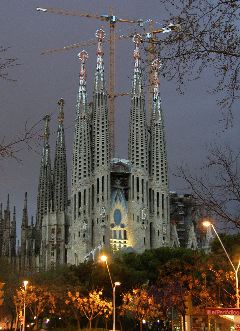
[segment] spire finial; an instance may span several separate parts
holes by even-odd
[[[88,59],[88,53],[84,50],[82,50],[78,55],[78,57],[81,63],[80,66],[80,86],[85,86],[86,84],[86,77],[87,77],[85,64],[87,59]]]
[[[48,141],[50,133],[49,128],[50,115],[46,115],[43,119],[45,123],[44,136],[45,140]]]
[[[103,53],[104,55],[103,48],[103,40],[105,36],[105,32],[101,29],[98,29],[95,34],[98,40],[97,49],[97,53],[96,51],[97,57],[97,63],[95,77],[95,89],[94,87],[95,92],[101,93],[105,93],[105,87],[104,72]]]
[[[65,103],[63,98],[61,98],[58,102],[59,107],[59,111],[58,120],[60,124],[62,124],[64,119],[64,109],[63,111],[64,105]]]
[[[132,93],[139,96],[142,95],[142,84],[141,65],[140,46],[141,41],[142,43],[142,39],[141,35],[137,34],[136,34],[132,39],[135,45],[135,48],[133,53],[134,61],[134,68],[133,85]]]
[[[10,211],[9,210],[9,193],[7,196],[7,205],[6,210]]]
[[[24,209],[27,209],[27,192],[25,192],[24,206]]]
[[[135,36],[134,34],[133,41],[135,45],[135,47],[134,51],[133,56],[135,60],[135,68],[139,67],[141,55],[140,57],[140,43],[142,42],[142,38],[140,34],[136,34]]]
[[[105,34],[104,30],[100,29],[99,28],[96,32],[96,34],[95,34],[98,39],[97,54],[98,57],[103,57],[104,54],[102,45],[103,41],[104,37],[105,39]]]
[[[153,100],[157,100],[159,93],[160,80],[159,79],[159,71],[162,65],[162,63],[159,59],[155,59],[151,64],[153,72]]]

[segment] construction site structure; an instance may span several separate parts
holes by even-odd
[[[76,11],[54,8],[42,8],[38,7],[37,11],[62,15],[82,17],[100,20],[100,21],[109,23],[109,77],[108,91],[109,103],[109,109],[110,151],[111,157],[115,157],[115,129],[114,131],[115,123],[115,100],[116,96],[125,95],[129,93],[116,93],[115,88],[116,67],[115,62],[115,41],[119,39],[133,38],[133,33],[127,35],[117,36],[115,34],[115,29],[116,23],[123,23],[134,24],[137,26],[143,27],[144,22],[143,19],[123,19],[118,17],[111,12],[110,14],[98,15]],[[153,20],[148,20],[150,23],[150,31],[142,34],[142,40],[149,42],[149,46],[147,47],[149,75],[149,93],[148,104],[150,113],[151,107],[151,100],[153,91],[151,63],[156,57],[156,49],[155,45],[156,41],[156,35],[159,33],[164,33],[179,30],[179,25],[170,24],[166,27],[155,30],[153,27]],[[66,46],[62,48],[54,49],[50,49],[43,51],[43,54],[48,54],[56,52],[63,51],[96,44],[95,40],[91,40]]]
[[[77,11],[71,11],[62,9],[52,8],[37,8],[37,11],[39,11],[47,13],[51,13],[69,16],[75,16],[88,18],[100,20],[100,21],[109,23],[109,83],[108,87],[109,103],[109,113],[110,135],[110,152],[112,157],[114,157],[115,147],[115,137],[114,133],[115,119],[115,104],[114,100],[116,95],[115,94],[115,34],[115,27],[116,23],[127,23],[132,24],[141,25],[143,21],[142,19],[125,19],[119,18],[111,13],[103,15],[96,15],[88,13],[84,13]],[[67,48],[71,48],[66,46],[65,51]]]

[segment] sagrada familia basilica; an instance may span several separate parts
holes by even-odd
[[[139,35],[134,36],[133,68],[128,139],[128,160],[112,157],[111,148],[108,103],[108,96],[105,84],[103,52],[104,30],[97,30],[96,35],[98,41],[97,50],[97,61],[94,80],[93,99],[89,102],[87,93],[86,66],[88,55],[84,50],[79,54],[80,66],[80,73],[75,120],[75,128],[73,136],[72,169],[70,195],[68,189],[66,151],[64,132],[64,99],[59,100],[59,111],[54,163],[51,163],[49,139],[50,131],[49,125],[50,115],[44,118],[45,125],[38,188],[36,219],[29,222],[27,204],[27,192],[25,196],[21,228],[20,244],[16,246],[16,212],[11,216],[8,197],[6,209],[0,211],[0,256],[6,257],[21,270],[46,270],[62,264],[77,264],[94,258],[103,249],[115,252],[120,250],[140,253],[148,249],[162,247],[186,247],[194,249],[208,249],[212,233],[202,232],[200,227],[201,211],[192,196],[187,194],[180,196],[173,192],[169,192],[166,146],[162,105],[159,88],[159,77],[160,62],[157,58],[152,62],[153,86],[151,115],[149,124],[146,117],[145,101],[141,63],[140,45],[141,41]]]

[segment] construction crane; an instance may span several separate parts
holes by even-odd
[[[168,26],[157,29],[155,29],[153,20],[149,20],[149,30],[151,31],[145,32],[145,38],[143,38],[143,42],[147,42],[147,47],[145,48],[146,54],[147,63],[148,81],[149,81],[148,88],[148,106],[149,118],[151,118],[152,108],[152,97],[153,93],[154,77],[154,71],[152,65],[153,61],[157,58],[156,53],[157,55],[157,49],[156,45],[160,42],[158,38],[157,40],[157,36],[159,33],[180,32],[182,27],[178,24],[174,24],[170,23]]]
[[[115,94],[115,26],[117,22],[121,23],[125,23],[134,24],[141,26],[143,25],[143,19],[125,19],[119,18],[112,13],[108,14],[101,15],[97,15],[75,11],[71,11],[63,9],[51,8],[42,8],[38,7],[37,11],[45,13],[51,13],[68,16],[73,16],[89,18],[100,20],[100,21],[109,23],[109,90],[109,113],[110,135],[111,157],[114,157],[115,147],[114,127],[115,123],[114,119],[115,111],[115,105],[114,100],[116,95]],[[70,48],[76,48],[74,47],[67,47]]]

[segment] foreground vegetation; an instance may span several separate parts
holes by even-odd
[[[234,307],[236,302],[235,291],[235,278],[234,273],[217,242],[214,242],[212,248],[213,253],[207,255],[200,251],[184,249],[161,248],[147,251],[142,254],[129,253],[125,254],[116,254],[109,263],[113,281],[118,281],[122,284],[116,288],[116,312],[118,329],[122,326],[133,329],[141,329],[144,322],[150,323],[152,327],[162,325],[162,329],[168,330],[173,310],[182,316],[183,320],[186,314],[195,314],[203,312],[205,307],[222,305],[226,307]],[[64,266],[55,270],[28,275],[19,275],[9,266],[0,271],[0,280],[6,283],[5,288],[4,305],[2,309],[12,322],[12,326],[16,320],[20,325],[22,318],[23,303],[25,300],[27,324],[37,330],[43,327],[59,327],[79,329],[86,327],[112,328],[112,287],[105,265],[97,261],[84,263],[77,266]],[[240,236],[222,236],[234,262],[236,250],[239,246]],[[21,287],[22,281],[26,276],[29,281],[26,291]]]

